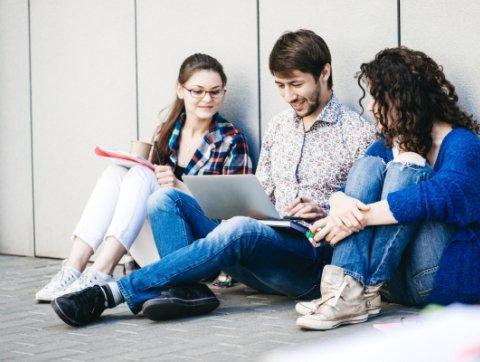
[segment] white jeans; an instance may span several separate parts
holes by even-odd
[[[95,252],[105,238],[112,236],[119,240],[128,251],[140,231],[147,217],[147,198],[160,187],[153,171],[143,166],[134,166],[130,169],[117,165],[110,165],[102,174],[96,184],[71,238],[77,237],[88,243]]]

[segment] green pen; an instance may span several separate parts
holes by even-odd
[[[313,241],[313,239],[315,235],[315,233],[310,230],[309,230],[305,232],[305,235],[308,240],[312,243]]]
[[[314,240],[315,233],[313,231],[309,230],[305,232],[305,235],[309,242],[313,244]],[[319,242],[318,244],[317,242],[315,247],[321,246],[320,245],[321,243]],[[324,228],[325,227],[321,227],[317,230],[320,230]]]

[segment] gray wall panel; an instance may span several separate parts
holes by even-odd
[[[453,2],[446,0],[426,0],[420,1],[402,0],[401,9],[402,45],[423,51],[433,58],[437,63],[443,65],[446,76],[456,87],[460,103],[468,112],[473,113],[478,120],[480,116],[479,108],[480,100],[480,71],[479,67],[480,51],[480,46],[478,42],[478,34],[480,34],[480,1],[461,0]]]
[[[36,246],[38,255],[64,257],[69,252],[71,245],[69,237],[79,217],[96,179],[108,162],[93,156],[94,145],[101,144],[128,149],[129,140],[136,137],[134,30],[134,9],[132,0],[84,1],[67,0],[47,1],[36,0],[31,3],[33,113],[35,205],[36,217]]]
[[[34,255],[33,240],[32,188],[31,181],[31,137],[29,95],[29,55],[28,32],[28,6],[27,1],[7,0],[1,0],[0,5],[0,155],[2,161],[2,169],[0,181],[0,253],[7,253],[25,255]]]
[[[216,57],[224,66],[228,79],[228,91],[221,113],[229,120],[233,122],[247,135],[255,158],[258,152],[258,115],[256,7],[256,0],[233,1],[209,0],[207,6],[202,2],[187,0],[176,1],[172,7],[172,1],[164,0],[137,0],[139,93],[140,138],[149,140],[159,120],[158,112],[169,105],[174,99],[174,87],[180,64],[187,56],[196,52],[202,52]]]
[[[300,28],[306,28],[314,31],[326,41],[332,54],[333,88],[336,94],[342,102],[358,110],[358,99],[361,93],[354,76],[362,62],[371,60],[378,51],[386,47],[396,46],[397,38],[397,18],[396,1],[374,0],[367,1],[343,0],[339,1],[319,0],[307,0],[288,2],[272,0],[260,0],[260,30],[261,62],[260,66],[262,94],[261,101],[262,117],[262,132],[265,132],[267,122],[277,113],[289,107],[279,96],[268,68],[268,58],[271,50],[278,37],[287,30],[294,31]]]
[[[257,66],[257,0],[209,0],[207,4],[194,0],[137,0],[137,26],[138,106],[136,102],[135,13],[134,0],[31,0],[32,101],[33,131],[30,124],[28,10],[28,0],[0,0],[0,153],[4,161],[0,183],[0,253],[33,255],[35,230],[37,255],[42,256],[65,257],[70,249],[69,238],[98,175],[108,163],[93,156],[94,145],[102,144],[125,149],[136,135],[138,107],[140,139],[149,140],[158,120],[158,112],[174,99],[174,84],[180,64],[185,57],[195,52],[205,52],[217,57],[224,65],[229,80],[228,91],[222,114],[241,128],[248,136],[255,160],[258,156],[260,127],[263,132],[272,116],[288,107],[280,97],[268,69],[268,57],[275,41],[283,31],[311,28],[325,38],[332,52],[334,89],[340,100],[358,110],[357,102],[360,92],[354,77],[361,63],[372,59],[378,50],[397,45],[397,0],[354,1],[302,0],[295,1],[259,0],[260,70]],[[480,3],[466,0],[453,2],[445,0],[401,0],[402,44],[424,51],[444,66],[447,77],[457,88],[461,105],[478,118],[479,114],[476,105],[480,103],[480,71],[477,66],[480,50],[475,37],[480,31]],[[32,194],[31,156],[33,151],[34,198]],[[259,117],[259,73],[261,81],[261,121]],[[33,199],[35,203],[35,229],[33,224]]]

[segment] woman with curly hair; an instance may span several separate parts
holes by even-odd
[[[372,62],[361,64],[358,81],[363,93],[359,104],[365,97],[364,84],[372,95],[371,110],[382,138],[370,146],[365,157],[357,161],[351,169],[344,191],[333,194],[330,200],[330,213],[311,227],[316,236],[310,241],[315,245],[322,240],[335,246],[331,265],[326,266],[322,275],[320,300],[297,303],[296,309],[302,316],[297,319],[297,325],[305,329],[326,330],[345,324],[359,323],[380,312],[381,303],[380,290],[384,299],[410,305],[421,305],[427,302],[446,303],[456,302],[473,303],[480,301],[480,141],[477,135],[479,130],[473,119],[459,108],[454,86],[446,79],[441,67],[424,53],[403,47],[380,51]]]

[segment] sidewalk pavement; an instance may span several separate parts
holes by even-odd
[[[366,323],[339,328],[328,332],[310,332],[299,330],[295,325],[296,313],[294,309],[295,302],[285,297],[260,294],[242,285],[226,289],[213,288],[221,302],[220,307],[209,315],[167,322],[154,322],[140,316],[133,316],[125,305],[106,311],[100,321],[83,328],[73,328],[63,323],[55,314],[49,304],[37,304],[34,299],[35,292],[45,284],[60,267],[61,260],[0,255],[0,360],[60,360],[64,361],[107,360],[133,361],[140,360],[169,361],[189,360],[210,361],[246,361],[259,360],[267,353],[280,348],[318,341],[335,343],[338,337],[361,331],[373,329],[372,324],[398,321],[405,317],[416,315],[419,310],[386,304],[381,315]],[[121,276],[121,271],[118,267],[114,276]]]

